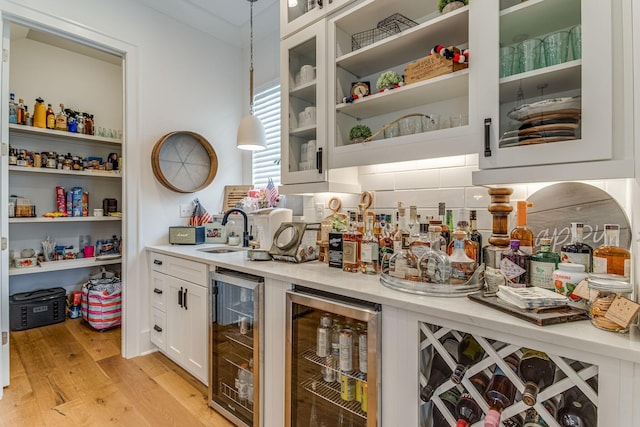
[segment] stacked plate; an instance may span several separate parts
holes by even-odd
[[[522,105],[507,113],[508,117],[519,122],[518,128],[504,133],[500,141],[500,148],[504,147],[554,142],[576,139],[579,131],[581,115],[581,97],[573,97],[549,99],[534,103]]]

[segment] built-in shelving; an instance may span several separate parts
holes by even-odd
[[[29,217],[13,218],[9,218],[9,223],[49,223],[54,224],[74,222],[100,222],[121,221],[123,217],[113,216],[84,216],[82,217],[58,217],[54,218],[42,217]]]
[[[9,166],[9,171],[12,172],[34,174],[48,174],[61,175],[80,176],[121,179],[122,176],[119,171],[109,171],[89,170],[79,171],[45,168],[40,168],[16,166]]]
[[[9,124],[10,131],[14,132],[18,132],[61,139],[88,142],[94,142],[103,144],[118,145],[122,145],[122,140],[120,139],[109,138],[100,136],[80,134],[71,132],[65,132],[61,131],[15,124]]]
[[[90,258],[80,258],[72,260],[50,261],[38,264],[38,266],[21,268],[9,268],[9,276],[14,276],[41,273],[48,273],[56,271],[70,270],[75,269],[99,266],[105,265],[120,264],[121,258],[100,259],[99,257],[94,257]]]

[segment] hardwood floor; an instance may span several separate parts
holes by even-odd
[[[203,426],[226,427],[232,424],[207,406],[207,388],[159,352],[127,360],[120,356],[120,328],[104,332],[96,332],[80,319],[67,319],[64,323],[11,333],[10,386],[4,389],[4,396],[0,403],[0,427],[79,426]]]

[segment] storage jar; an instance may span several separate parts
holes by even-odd
[[[589,295],[589,299],[587,303],[587,308],[589,316],[593,325],[600,329],[622,333],[628,332],[629,328],[621,326],[605,317],[606,314],[614,300],[618,297],[624,297],[630,299],[633,289],[633,285],[622,276],[603,274],[590,274],[588,278]]]
[[[551,276],[553,280],[555,291],[568,297],[574,300],[578,300],[580,298],[571,294],[575,288],[580,282],[588,277],[588,275],[585,271],[585,265],[574,263],[559,263],[557,269],[553,272]]]

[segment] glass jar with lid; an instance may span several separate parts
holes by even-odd
[[[590,274],[588,278],[589,295],[589,299],[587,303],[587,308],[589,316],[593,325],[600,329],[622,333],[628,332],[628,326],[624,327],[613,321],[605,317],[614,300],[619,297],[624,297],[630,299],[633,289],[633,284],[628,281],[624,276],[607,274]]]

